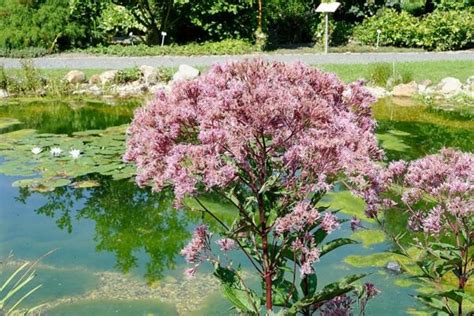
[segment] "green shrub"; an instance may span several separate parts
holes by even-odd
[[[83,50],[79,50],[80,52],[84,52],[96,54],[101,54],[123,56],[143,56],[182,55],[225,55],[244,54],[253,52],[257,49],[250,43],[242,40],[223,40],[225,41],[217,42],[193,43],[182,45],[167,45],[162,47],[160,46],[148,46],[143,44],[131,46],[114,45],[106,46],[100,46],[88,48]]]
[[[53,51],[58,48],[62,48],[77,44],[76,40],[82,35],[82,30],[85,26],[78,25],[69,21],[69,4],[67,0],[26,1],[18,0],[5,0],[0,9],[0,46],[3,50],[22,49],[30,47],[40,47]]]
[[[373,64],[369,65],[368,70],[368,75],[370,82],[379,86],[386,86],[388,81],[392,75],[392,65],[391,65],[387,63],[375,63],[377,64]]]
[[[447,11],[437,10],[425,17],[421,22],[419,26],[419,37],[423,47],[430,50],[445,50],[464,49],[474,47],[474,9],[459,11],[455,10]]]
[[[329,32],[330,46],[339,46],[346,45],[352,35],[353,29],[353,25],[343,21],[336,21],[330,20],[329,25]],[[325,24],[324,20],[321,20],[316,29],[313,40],[316,45],[320,44],[322,45],[324,44],[325,28]]]
[[[408,70],[404,70],[404,71],[399,72],[402,84],[403,83],[408,83],[414,80],[414,76],[413,72]]]
[[[474,6],[474,1],[472,0],[436,0],[434,1],[435,7],[439,10],[459,10],[463,9],[468,8],[471,6]]]
[[[412,71],[405,69],[401,71],[398,70],[395,64],[383,63],[377,63],[369,65],[367,78],[368,77],[370,82],[378,86],[391,88],[396,85],[403,83],[408,83],[414,80],[414,76]]]
[[[22,58],[34,58],[44,56],[50,53],[51,52],[47,49],[42,47],[29,47],[17,49],[9,49],[4,47],[0,47],[0,57]]]
[[[312,41],[313,35],[320,19],[320,15],[314,14],[311,1],[299,0],[269,0],[265,2],[265,30],[268,34],[269,47],[273,47],[290,44],[308,43]]]
[[[377,15],[367,18],[360,24],[354,28],[354,39],[364,44],[371,45],[376,45],[377,41],[377,30],[381,31],[379,44],[382,46],[391,46],[412,47],[416,41],[418,20],[417,18],[404,11],[398,12],[393,9],[387,9],[380,11]]]
[[[380,39],[380,46],[416,47],[423,48],[430,50],[445,50],[464,49],[473,47],[474,39],[474,9],[470,8],[462,11],[447,11],[437,10],[421,18],[417,18],[404,11],[398,12],[392,9],[386,9],[380,12],[380,14],[366,19],[354,29],[354,39],[364,44],[371,45],[375,45],[377,41],[377,30],[381,30]]]
[[[114,78],[114,82],[117,84],[123,84],[134,81],[140,79],[141,75],[141,74],[140,70],[136,67],[127,69],[120,70],[118,71]]]

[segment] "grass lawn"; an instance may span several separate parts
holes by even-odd
[[[428,79],[435,83],[439,82],[443,78],[449,76],[455,77],[464,82],[470,76],[474,76],[474,61],[470,60],[464,60],[460,61],[431,61],[395,63],[395,69],[399,72],[410,72],[414,80],[419,81]],[[340,78],[346,82],[351,82],[361,78],[366,79],[370,77],[371,66],[366,64],[327,64],[323,65],[312,65],[326,71],[336,73]],[[39,73],[44,76],[53,79],[61,79],[70,69],[38,69]],[[99,74],[107,69],[83,69],[88,79],[94,74]],[[22,69],[5,69],[6,75],[15,76],[21,75]],[[163,68],[162,71],[170,76],[177,70],[177,66],[173,68]],[[206,71],[209,67],[196,67],[202,71]]]
[[[449,76],[457,78],[463,82],[465,82],[467,78],[474,75],[474,60],[463,60],[461,61],[432,61],[396,63],[395,66],[396,71],[401,72],[410,72],[412,75],[414,80],[417,81],[428,79],[435,83],[439,82],[442,79]],[[343,81],[350,82],[362,78],[369,78],[370,66],[366,64],[353,64],[349,65],[345,64],[329,64],[327,65],[313,65],[325,71],[336,73]]]

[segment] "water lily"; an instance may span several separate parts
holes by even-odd
[[[63,150],[58,147],[52,147],[50,151],[53,156],[57,157],[61,155],[62,151]]]
[[[35,155],[36,155],[42,152],[42,148],[40,147],[36,147],[32,148],[31,152]]]
[[[80,157],[81,153],[81,151],[77,149],[71,149],[73,150],[69,151],[69,153],[73,159],[76,159]]]

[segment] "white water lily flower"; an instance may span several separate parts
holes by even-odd
[[[81,151],[77,149],[72,149],[74,150],[69,151],[69,153],[73,159],[76,159],[80,157],[81,153]]]
[[[36,147],[32,148],[31,152],[35,155],[36,155],[42,152],[42,148],[40,147]]]
[[[53,156],[57,157],[61,155],[62,151],[63,150],[58,147],[52,147],[50,151]]]

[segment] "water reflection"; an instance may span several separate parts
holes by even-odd
[[[58,101],[36,101],[32,102],[8,103],[0,107],[0,117],[10,117],[18,119],[22,124],[8,129],[2,132],[12,131],[18,129],[36,129],[41,133],[70,134],[77,131],[81,131],[97,129],[103,129],[107,127],[121,125],[130,122],[134,109],[141,103],[138,101],[122,101],[114,106],[97,102],[75,101],[64,102]]]
[[[461,119],[453,113],[442,111],[433,111],[423,106],[418,105],[412,106],[395,106],[389,98],[378,102],[374,107],[374,114],[378,124],[377,133],[383,133],[390,130],[397,130],[410,134],[408,135],[398,136],[407,146],[406,150],[394,150],[386,149],[388,160],[408,159],[412,160],[428,154],[434,153],[445,147],[451,147],[470,152],[474,151],[474,120],[465,118]]]
[[[145,253],[146,269],[145,276],[149,282],[162,278],[165,270],[174,268],[180,250],[190,235],[187,228],[198,217],[194,218],[187,212],[176,211],[172,207],[172,197],[170,192],[164,191],[160,193],[151,194],[149,190],[138,188],[135,183],[127,180],[115,181],[104,179],[94,179],[100,181],[101,186],[89,189],[76,189],[69,187],[59,188],[52,192],[39,193],[45,197],[46,203],[40,207],[36,209],[36,213],[56,219],[57,226],[70,232],[74,229],[73,223],[80,224],[81,220],[90,220],[95,222],[95,234],[96,250],[110,252],[115,255],[117,268],[126,273],[140,265],[139,253]],[[21,189],[17,200],[27,205],[32,193],[26,189]]]

